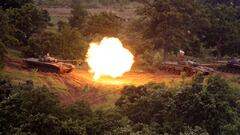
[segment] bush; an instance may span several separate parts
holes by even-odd
[[[117,102],[122,104],[118,105],[121,113],[126,116],[135,123],[144,123],[150,125],[154,125],[159,133],[179,134],[182,133],[187,134],[201,132],[205,134],[208,132],[210,135],[221,134],[238,134],[240,129],[239,124],[240,115],[238,114],[239,108],[238,101],[240,93],[233,92],[227,82],[219,76],[214,75],[209,77],[206,84],[204,84],[202,75],[198,75],[194,77],[191,85],[188,85],[181,88],[182,90],[175,94],[163,89],[147,90],[145,94],[129,94],[125,92],[127,88],[123,89],[122,97]],[[137,91],[141,92],[143,88],[142,87],[138,87],[133,91]],[[135,101],[129,101],[125,99],[133,99],[130,97],[134,97]],[[200,127],[200,130],[195,130],[195,127]]]
[[[45,135],[49,134],[54,135],[87,135],[85,134],[94,135],[104,135],[108,133],[112,134],[115,129],[120,128],[125,128],[130,125],[128,119],[123,116],[117,112],[112,110],[106,111],[97,111],[93,112],[90,108],[89,105],[84,102],[81,102],[65,107],[60,106],[59,102],[54,94],[44,87],[34,88],[31,80],[23,84],[16,85],[12,85],[9,80],[1,79],[0,82],[0,126],[0,134],[13,135],[28,135],[32,134],[37,135]]]
[[[123,88],[121,97],[116,103],[117,109],[102,111],[100,110],[92,111],[87,103],[81,102],[65,107],[60,106],[56,96],[44,87],[34,88],[32,81],[28,81],[24,84],[14,85],[8,80],[0,78],[0,134],[13,135],[28,135],[32,134],[39,135],[47,135],[45,134],[58,135],[60,134],[67,135],[121,135],[125,134],[140,135],[177,134],[184,135],[223,135],[227,134],[236,135],[240,132],[240,116],[239,112],[240,108],[239,101],[240,93],[232,90],[225,80],[220,77],[215,75],[208,77],[205,82],[202,75],[196,75],[193,79],[191,85],[183,86],[177,94],[170,91],[162,84],[150,83],[146,85],[137,87],[133,86],[127,86]]]
[[[0,41],[0,68],[1,70],[4,66],[4,61],[5,55],[7,52],[4,44]]]

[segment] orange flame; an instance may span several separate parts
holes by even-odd
[[[134,62],[134,57],[130,51],[123,47],[122,43],[121,42],[118,38],[105,38],[100,42],[99,46],[97,43],[90,43],[90,47],[87,54],[87,58],[86,61],[87,61],[90,68],[91,68],[90,72],[94,73],[94,79],[96,80],[100,79],[101,76],[110,76],[114,78],[119,77],[121,77],[125,72],[130,71],[131,67]]]

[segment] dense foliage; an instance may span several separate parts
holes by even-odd
[[[89,105],[83,102],[79,102],[65,107],[60,105],[55,95],[48,90],[44,87],[39,88],[35,88],[30,80],[24,84],[20,84],[15,87],[10,81],[5,79],[0,79],[0,134],[9,135],[17,134],[16,135],[22,134],[27,135],[33,134],[38,135],[44,135],[48,134],[55,135],[103,135],[117,133],[121,133],[117,131],[123,130],[121,132],[128,132],[132,131],[128,128],[130,121],[119,113],[113,110],[105,111],[94,111],[94,112],[90,109]]]
[[[129,27],[124,27],[128,22],[124,19],[111,12],[103,12],[96,14],[92,14],[88,13],[84,4],[92,2],[83,0],[76,0],[70,1],[64,0],[50,1],[44,0],[36,2],[42,4],[51,2],[64,3],[68,3],[72,10],[71,12],[72,16],[68,18],[68,22],[58,22],[59,28],[57,31],[45,32],[50,20],[47,12],[37,7],[32,0],[20,0],[22,1],[12,0],[8,1],[4,0],[0,2],[2,9],[0,12],[1,16],[1,35],[0,39],[5,47],[16,47],[24,52],[26,56],[38,57],[49,52],[55,56],[66,59],[83,59],[86,48],[86,42],[106,36],[112,36],[121,37],[127,45],[131,45],[132,51],[136,57],[136,63],[150,69],[158,68],[162,61],[168,59],[176,59],[176,55],[180,49],[185,51],[187,55],[192,55],[199,58],[204,58],[211,56],[220,58],[226,56],[235,57],[240,54],[240,28],[239,1],[235,0],[230,1],[198,0],[180,0],[182,1],[168,0],[164,1],[160,0],[150,1],[142,0],[138,0],[142,5],[137,11],[139,19],[133,21]],[[119,0],[98,0],[91,3],[101,3],[108,6],[111,3],[127,3],[130,1]]]
[[[240,37],[240,21],[239,8],[237,8],[233,6],[222,5],[218,5],[213,7],[212,8],[209,12],[210,16],[210,20],[212,25],[206,32],[205,37],[203,40],[206,42],[206,47],[208,48],[210,47],[215,48],[215,55],[216,55],[220,58],[226,55],[231,56],[235,56],[239,55],[240,51],[239,45],[240,41],[239,39]]]
[[[82,6],[80,0],[73,0],[71,6],[72,10],[71,11],[72,17],[69,18],[69,24],[73,27],[75,27],[79,29],[80,30],[82,30],[84,27],[85,22],[86,24],[86,18],[87,20],[88,13]]]
[[[219,76],[211,76],[204,81],[204,77],[200,75],[196,75],[193,79],[191,84],[187,84],[177,89],[177,93],[169,90],[165,85],[152,83],[142,86],[127,86],[123,88],[121,96],[116,103],[118,109],[105,111],[99,110],[93,111],[86,102],[80,102],[66,106],[61,106],[58,101],[57,97],[45,87],[35,88],[31,81],[17,85],[13,85],[10,80],[4,79],[0,79],[0,134],[30,134],[43,135],[47,134],[56,135],[120,135],[124,134],[139,135],[156,135],[169,133],[173,135],[180,134],[187,135],[191,134],[202,135],[223,135],[227,134],[236,135],[240,132],[240,116],[239,112],[240,110],[239,101],[240,93],[229,86],[226,81]]]
[[[0,3],[0,7],[4,8],[2,9],[16,8],[21,8],[23,5],[31,3],[31,4],[35,1],[31,0],[1,0]]]
[[[143,1],[144,6],[145,7],[139,10],[139,14],[144,17],[145,25],[143,32],[144,37],[151,39],[156,49],[157,48],[162,48],[164,51],[164,57],[166,58],[168,52],[172,51],[176,52],[180,49],[187,49],[191,51],[191,43],[198,39],[197,34],[208,27],[208,20],[206,14],[205,7],[199,1],[195,0],[182,0],[180,1],[170,0],[163,1],[159,0],[151,2],[147,1]]]
[[[87,46],[87,44],[84,39],[79,32],[78,29],[70,27],[71,26],[66,25],[61,28],[61,29],[58,33],[48,32],[44,32],[32,35],[30,39],[28,41],[28,45],[25,49],[24,52],[27,56],[32,57],[36,57],[46,55],[44,54],[49,53],[60,58],[65,59],[70,59],[68,60],[83,58],[86,52]]]
[[[27,41],[33,33],[36,33],[43,30],[47,25],[50,20],[48,13],[46,10],[41,10],[37,7],[32,4],[26,4],[21,7],[22,8],[10,9],[7,11],[9,16],[9,22],[14,28],[14,33],[15,37],[22,43],[27,45]]]
[[[21,44],[27,44],[27,40],[29,39],[32,34],[43,30],[47,26],[50,19],[46,10],[43,10],[34,5],[32,0],[23,0],[17,1],[19,0],[13,0],[7,1],[3,0],[1,4],[2,9],[5,9],[4,12],[8,19],[1,20],[1,21],[5,21],[7,20],[8,24],[9,25],[5,26],[11,28],[11,36],[15,37]]]
[[[217,1],[211,0],[207,1],[203,0],[183,0],[179,1],[171,0],[162,1],[160,0],[152,1],[140,0],[143,4],[143,8],[139,8],[138,12],[140,16],[138,29],[144,38],[151,41],[154,46],[154,49],[160,48],[160,49],[164,50],[164,58],[166,59],[167,55],[172,53],[172,52],[176,54],[180,49],[184,50],[189,55],[193,55],[197,57],[202,57],[198,54],[200,54],[208,48],[212,56],[217,56],[220,58],[226,55],[231,56],[237,56],[240,54],[239,47],[240,28],[239,26],[240,22],[239,11],[239,1]]]
[[[211,135],[228,134],[233,134],[237,135],[240,129],[239,120],[240,117],[239,112],[239,91],[237,94],[230,88],[225,80],[218,76],[212,76],[207,79],[205,84],[203,82],[204,78],[200,75],[195,76],[191,85],[183,87],[182,90],[177,93],[170,91],[165,88],[161,88],[162,86],[155,85],[136,87],[126,87],[122,92],[122,97],[117,101],[116,105],[120,107],[120,109],[124,115],[128,116],[129,119],[136,123],[142,123],[147,124],[154,127],[157,132],[161,134],[167,133],[174,134],[184,133],[188,128],[193,129],[197,128],[200,129],[200,132],[207,133]]]
[[[5,55],[7,52],[5,46],[1,41],[0,39],[0,69],[2,69],[4,65],[4,61]]]
[[[86,34],[91,36],[96,35],[101,35],[102,37],[106,36],[113,37],[117,37],[117,36],[119,33],[121,26],[121,19],[119,18],[114,14],[110,12],[103,12],[97,15],[94,15],[90,16],[87,22],[85,33]]]
[[[28,40],[32,35],[33,34],[44,30],[48,24],[50,20],[49,15],[48,17],[48,12],[39,8],[35,5],[34,4],[32,0],[1,0],[0,3],[0,55],[1,53],[0,60],[0,64],[2,68],[3,64],[4,57],[6,53],[6,47],[16,48],[21,49],[18,45],[26,46],[28,42]]]
[[[10,32],[8,22],[8,18],[4,12],[4,11],[0,9],[0,21],[1,19],[0,24],[0,69],[2,69],[4,64],[4,59],[6,51],[5,45],[4,42],[8,36]]]

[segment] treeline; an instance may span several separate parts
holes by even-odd
[[[1,0],[0,3],[0,49],[1,56],[0,60],[0,64],[3,65],[3,62],[6,51],[6,47],[19,48],[25,46],[28,42],[29,38],[31,37],[33,33],[41,32],[42,31],[47,27],[48,23],[50,20],[50,18],[47,11],[39,9],[37,6],[35,6],[32,0]]]
[[[71,12],[72,16],[68,18],[68,22],[60,21],[57,24],[57,31],[48,31],[48,30],[40,32],[33,34],[29,39],[25,49],[23,53],[30,57],[36,57],[44,55],[48,52],[54,56],[64,59],[84,59],[88,47],[88,43],[94,40],[98,40],[98,42],[102,38],[106,36],[113,36],[117,37],[120,31],[121,25],[121,19],[114,14],[110,12],[102,12],[98,14],[93,15],[86,11],[82,4],[80,0],[74,0],[71,5],[72,9]]]
[[[225,1],[205,0],[182,0],[178,1],[172,0],[158,0],[154,1],[138,0],[143,5],[138,8],[136,18],[131,21],[129,26],[126,26],[129,22],[113,13],[105,12],[93,15],[88,12],[83,5],[83,1],[79,0],[75,0],[71,1],[71,12],[72,16],[68,18],[68,22],[59,21],[57,25],[57,30],[53,31],[45,28],[50,25],[50,18],[47,12],[36,6],[32,0],[10,0],[3,0],[0,2],[1,10],[1,19],[0,23],[1,35],[0,52],[1,50],[0,60],[3,60],[5,47],[14,47],[22,51],[27,57],[37,57],[49,53],[62,59],[83,59],[89,42],[93,40],[99,41],[103,36],[112,36],[119,37],[131,50],[134,54],[136,60],[136,64],[140,65],[144,65],[150,68],[158,68],[162,61],[174,58],[176,59],[176,55],[180,50],[184,50],[187,54],[201,59],[216,58],[220,59],[224,57],[238,57],[240,54],[240,10],[239,6],[240,4],[238,0]]]
[[[164,61],[167,57],[167,56],[178,53],[180,49],[185,51],[188,55],[192,55],[196,57],[211,56],[218,57],[219,59],[225,56],[234,57],[239,56],[240,52],[240,7],[239,9],[240,1],[238,0],[177,0],[179,1],[171,0],[159,0],[153,1],[139,0],[143,4],[142,8],[138,9],[139,19],[134,22],[133,26],[135,26],[134,30],[141,34],[143,38],[151,42],[150,45],[152,45],[152,50],[163,50]],[[146,48],[142,48],[140,51],[144,54]]]
[[[84,9],[80,0],[76,0],[71,3],[72,10],[71,12],[73,16],[69,18],[69,22],[58,21],[57,25],[57,29],[53,31],[48,28],[54,24],[50,24],[50,17],[47,11],[40,8],[35,5],[33,0],[21,1],[16,0],[8,1],[9,0],[4,0],[0,2],[0,10],[1,18],[0,22],[2,25],[0,26],[1,32],[0,42],[1,48],[0,47],[1,54],[0,63],[3,65],[4,56],[6,52],[6,47],[7,47],[19,50],[23,53],[25,57],[39,57],[49,53],[52,55],[61,59],[84,59],[89,42],[94,39],[98,37],[98,35],[105,36],[109,36],[113,35],[117,36],[121,27],[120,20],[117,16],[112,13],[104,12],[97,15],[91,15]]]
[[[59,102],[56,96],[45,87],[35,88],[31,81],[17,85],[13,85],[9,79],[0,79],[0,134],[5,135],[45,135],[49,134],[54,135],[162,135],[164,134],[175,135],[179,134],[184,135],[238,135],[240,131],[240,110],[239,99],[240,95],[239,91],[230,87],[225,80],[218,76],[211,76],[205,79],[202,75],[198,75],[193,78],[191,83],[185,84],[180,87],[176,88],[174,93],[173,88],[169,88],[162,84],[155,84],[153,83],[138,87],[132,86],[127,86],[121,91],[121,96],[116,103],[116,107],[111,110],[97,110],[93,111],[88,104],[82,101],[68,106],[62,106]]]

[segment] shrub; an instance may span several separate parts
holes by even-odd
[[[0,68],[1,70],[4,66],[4,61],[5,55],[7,52],[4,44],[0,41]]]

